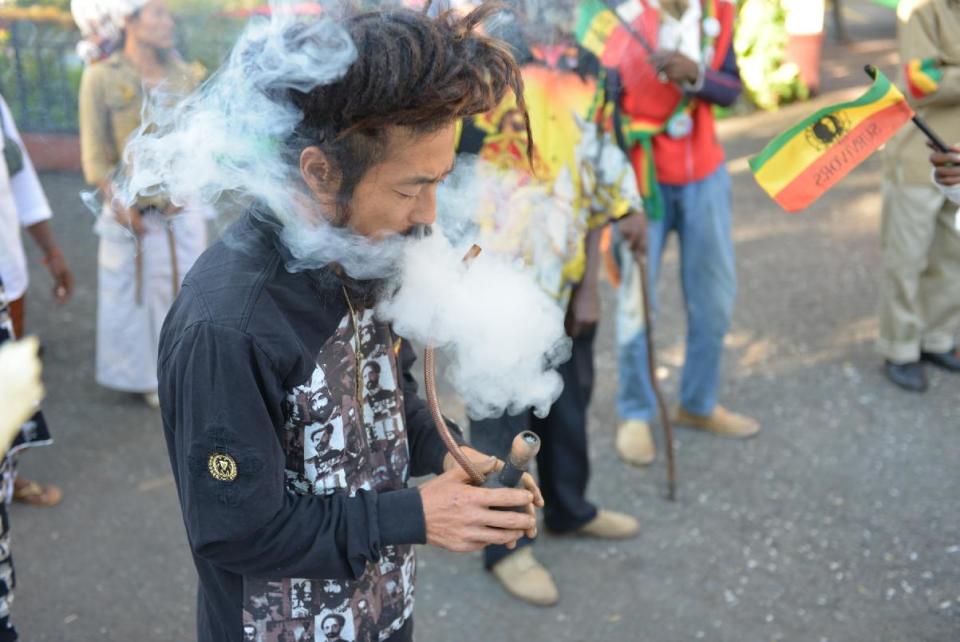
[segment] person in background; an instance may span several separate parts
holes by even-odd
[[[74,277],[54,236],[50,223],[52,212],[37,175],[6,102],[0,97],[0,117],[2,121],[3,165],[0,169],[0,280],[4,285],[10,323],[9,334],[16,337],[23,337],[25,332],[26,300],[29,279],[25,254],[20,229],[24,227],[43,254],[43,262],[52,276],[54,299],[61,304],[68,302],[74,290]],[[61,503],[63,493],[58,487],[16,477],[13,455],[23,447],[15,447],[5,461],[6,470],[4,481],[12,483],[12,500],[36,506],[51,507]],[[41,417],[37,422],[39,432],[46,433]],[[48,436],[38,440],[50,443]]]
[[[960,234],[955,217],[956,208],[932,182],[924,136],[916,127],[905,127],[886,145],[881,236],[883,262],[878,350],[885,360],[884,370],[888,379],[903,390],[920,393],[929,388],[924,363],[960,375],[960,360],[954,335],[960,326]],[[898,7],[898,39],[906,97],[916,112],[941,136],[949,140],[960,139],[960,4],[957,0],[904,0]]]
[[[103,206],[96,228],[100,238],[99,253],[96,382],[113,389],[142,394],[150,407],[158,407],[156,369],[160,328],[184,277],[206,245],[206,221],[199,208],[177,208],[162,195],[140,198],[131,207],[114,198],[114,181],[123,177],[117,175],[127,139],[141,124],[141,110],[152,92],[162,85],[162,101],[188,95],[199,83],[203,71],[184,62],[174,49],[174,20],[163,0],[73,0],[72,7],[74,18],[86,38],[78,49],[89,63],[81,82],[79,105],[83,172],[87,182],[99,188]]]
[[[680,247],[680,271],[686,311],[687,331],[679,404],[674,422],[732,439],[755,436],[761,428],[755,420],[723,408],[718,402],[724,339],[731,323],[736,290],[735,256],[732,235],[732,195],[722,147],[717,136],[713,115],[714,105],[731,106],[743,90],[733,45],[735,5],[727,0],[629,0],[616,5],[621,16],[637,16],[632,25],[638,36],[629,40],[617,64],[624,88],[617,105],[623,114],[622,131],[638,177],[649,222],[647,239],[648,287],[652,302],[663,252],[670,234],[676,232]],[[627,286],[618,291],[619,387],[616,406],[621,419],[615,444],[622,459],[635,466],[649,465],[656,453],[649,425],[657,407],[649,372],[641,299]],[[626,260],[621,265],[623,282],[636,282],[634,261]],[[581,20],[593,8],[607,6],[597,1],[581,3]],[[643,38],[652,51],[640,45]]]
[[[0,95],[0,117],[3,127],[3,154],[0,158],[0,345],[23,336],[25,300],[28,282],[27,264],[20,235],[20,227],[25,227],[44,254],[44,261],[54,281],[54,298],[65,304],[73,293],[73,276],[53,236],[49,222],[52,215],[35,170],[6,103]],[[10,517],[7,507],[11,499],[38,506],[55,506],[64,497],[59,488],[17,478],[17,454],[27,448],[51,444],[50,434],[42,413],[36,410],[31,417],[21,425],[10,447],[0,455],[0,575],[0,642],[13,642],[20,639],[10,619],[10,607],[16,582],[10,548]],[[0,378],[0,385],[11,385],[6,378]],[[0,413],[10,410],[2,406]]]
[[[602,109],[596,107],[603,92],[598,59],[577,45],[572,36],[575,2],[552,2],[549,6],[518,3],[522,9],[489,22],[493,31],[512,44],[522,68],[533,142],[532,167],[527,152],[530,143],[523,115],[512,96],[490,112],[465,121],[458,152],[480,158],[473,171],[490,201],[477,218],[481,246],[523,261],[537,276],[539,285],[566,314],[566,330],[572,341],[572,357],[558,368],[565,386],[544,419],[527,412],[471,422],[471,441],[480,450],[506,458],[515,435],[529,428],[541,436],[542,446],[537,457],[537,469],[546,504],[544,515],[547,529],[601,539],[622,539],[636,536],[640,528],[635,517],[599,507],[585,497],[590,476],[588,444],[588,409],[594,382],[594,345],[600,313],[598,271],[600,263],[599,240],[602,229],[616,219],[638,244],[646,228],[632,164],[607,129]],[[560,593],[549,570],[534,557],[531,538],[522,538],[516,550],[490,545],[484,551],[484,564],[510,595],[535,606],[556,605]],[[542,195],[525,201],[523,195],[533,190]]]

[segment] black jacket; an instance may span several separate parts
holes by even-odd
[[[164,323],[160,343],[159,378],[163,425],[187,531],[199,576],[198,637],[201,642],[241,642],[244,625],[255,627],[262,638],[318,622],[332,612],[344,617],[357,640],[377,639],[379,632],[407,630],[413,604],[414,561],[411,544],[426,543],[425,525],[419,491],[406,488],[409,477],[441,472],[445,451],[409,371],[415,359],[411,348],[373,315],[368,288],[339,279],[332,269],[295,273],[287,272],[275,225],[247,213],[197,261]],[[362,393],[376,370],[376,411]]]

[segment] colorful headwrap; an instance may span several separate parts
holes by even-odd
[[[83,38],[77,46],[77,53],[88,64],[104,59],[116,50],[121,43],[126,19],[144,7],[150,0],[71,0],[71,12]]]

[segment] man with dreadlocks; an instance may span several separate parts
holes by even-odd
[[[341,263],[298,271],[288,271],[291,247],[280,240],[282,214],[257,201],[248,208],[222,241],[204,253],[188,276],[162,331],[159,369],[162,418],[188,535],[199,576],[198,635],[200,642],[279,641],[308,630],[331,639],[399,642],[413,639],[414,544],[430,544],[463,553],[492,544],[513,546],[521,536],[535,536],[534,506],[544,503],[529,475],[522,490],[471,487],[438,438],[410,371],[414,359],[411,347],[374,315],[378,285],[353,278]],[[260,88],[287,113],[298,109],[301,120],[287,145],[302,218],[327,218],[326,226],[349,230],[351,242],[374,247],[383,239],[406,235],[436,219],[436,186],[452,169],[458,120],[494,108],[511,89],[524,112],[520,71],[504,44],[473,30],[491,11],[483,7],[464,17],[444,13],[435,20],[408,9],[347,16],[340,24],[356,56],[333,81],[279,91]],[[280,44],[295,54],[335,47],[336,37],[303,39],[310,27],[301,24],[283,33]],[[497,461],[465,447],[482,472],[491,472]],[[406,488],[410,475],[439,474],[418,488]],[[240,54],[244,74],[258,63]],[[376,399],[366,392],[376,371]]]

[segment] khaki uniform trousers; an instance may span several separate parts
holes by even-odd
[[[883,187],[884,204],[881,234],[883,261],[881,296],[879,349],[885,358],[895,363],[918,361],[921,351],[941,353],[955,348],[955,334],[960,326],[960,232],[956,228],[957,205],[947,200],[933,184],[927,186],[900,183],[888,180]]]

